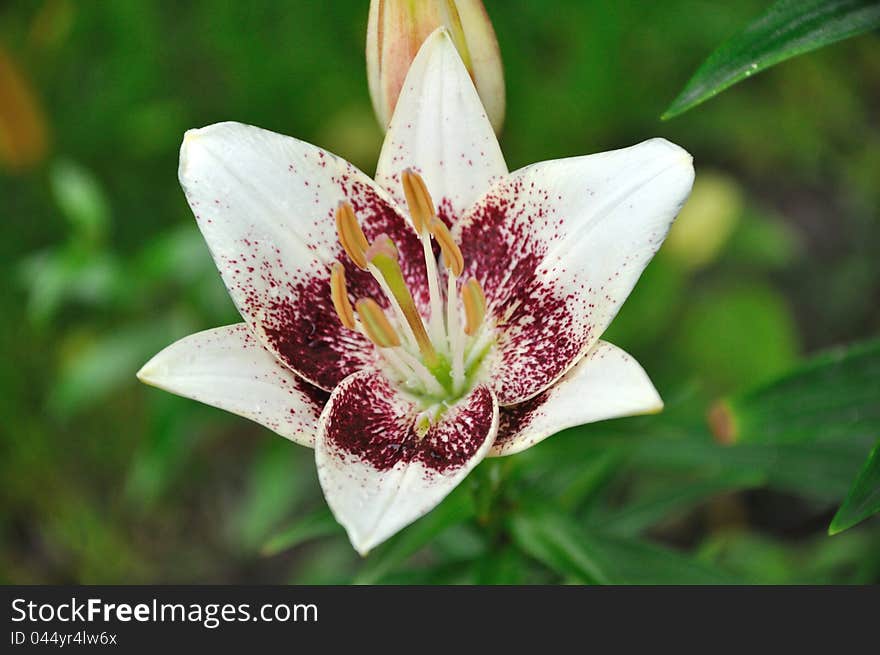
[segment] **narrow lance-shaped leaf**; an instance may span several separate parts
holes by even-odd
[[[513,516],[511,520],[511,533],[515,542],[521,550],[561,575],[584,584],[611,584],[608,574],[594,559],[577,527],[557,516],[538,515],[524,512]]]
[[[341,529],[328,508],[324,507],[297,521],[285,529],[270,538],[261,549],[261,553],[266,556],[272,556],[310,540],[342,533]]]
[[[631,440],[631,462],[645,470],[678,471],[682,473],[693,473],[695,469],[708,474],[726,475],[738,472],[765,476],[768,487],[824,500],[838,499],[845,495],[865,455],[866,449],[862,444],[845,441],[766,444],[762,443],[744,443],[728,448],[713,442],[709,436],[697,433],[665,438],[654,436]]]
[[[782,61],[798,55],[876,28],[880,25],[880,3],[875,0],[779,0],[764,14],[721,46],[704,62],[663,115],[663,119],[671,118],[703,102],[736,83]]]
[[[878,441],[869,456],[862,470],[853,484],[844,502],[834,517],[829,528],[829,534],[833,535],[843,531],[866,519],[880,510],[880,441]]]
[[[673,551],[644,542],[616,537],[586,530],[566,516],[549,509],[537,508],[512,517],[511,528],[514,541],[522,550],[563,576],[583,583],[616,584],[715,584],[736,583],[735,579],[727,574],[699,561]]]
[[[474,564],[475,584],[482,585],[509,585],[522,584],[528,569],[528,565],[524,555],[512,546],[508,545],[497,548],[491,548],[479,559]]]
[[[691,480],[685,479],[617,509],[606,512],[596,518],[593,522],[604,531],[623,536],[633,536],[669,517],[685,511],[717,495],[757,487],[765,482],[765,476],[759,471],[747,471],[731,470],[722,471],[707,479]]]
[[[880,431],[880,341],[875,340],[843,349],[836,349],[819,355],[778,380],[723,400],[712,409],[709,418],[715,438],[722,443],[780,444],[785,443],[847,441],[854,444],[869,440],[870,444]]]

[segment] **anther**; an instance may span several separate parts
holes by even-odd
[[[434,218],[429,225],[430,230],[441,249],[444,263],[449,270],[457,277],[463,272],[464,264],[464,259],[460,249],[453,239],[449,230],[443,221],[438,218]]]
[[[434,204],[423,179],[420,175],[410,169],[406,169],[401,174],[401,181],[412,221],[417,233],[421,235],[436,215]]]
[[[331,270],[331,297],[334,308],[341,322],[347,329],[355,329],[355,320],[354,311],[348,297],[346,286],[345,274],[343,265],[339,262],[335,262]]]
[[[381,307],[373,300],[369,298],[363,298],[356,302],[357,313],[360,317],[364,331],[370,340],[377,346],[381,348],[390,348],[400,346],[402,342]]]
[[[485,318],[486,310],[486,302],[484,293],[478,281],[474,278],[470,278],[462,287],[462,300],[464,308],[466,322],[464,330],[466,334],[470,336],[476,333]]]
[[[335,213],[337,231],[340,243],[351,260],[362,270],[367,270],[367,260],[364,254],[369,244],[358,222],[351,204],[343,200],[338,206]]]

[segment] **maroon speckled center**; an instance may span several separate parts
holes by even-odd
[[[322,274],[288,283],[289,294],[283,301],[269,301],[262,319],[263,328],[270,344],[284,361],[295,370],[299,370],[321,387],[330,390],[345,377],[363,367],[366,362],[372,361],[373,347],[357,333],[343,328],[334,310],[330,294],[329,271],[322,270]],[[383,233],[388,234],[399,248],[402,269],[415,298],[424,308],[428,303],[426,276],[421,247],[414,233],[397,211],[382,200],[372,188],[347,176],[342,176],[339,181],[362,224],[366,237],[371,240]],[[389,302],[371,275],[356,268],[337,246],[337,258],[345,267],[348,292],[353,299],[371,297],[385,308]],[[334,221],[331,213],[324,220]]]
[[[489,436],[493,426],[494,403],[491,392],[485,387],[478,387],[443,415],[420,440],[413,429],[419,409],[398,393],[382,373],[366,371],[347,380],[331,398],[327,421],[325,438],[341,458],[352,457],[367,462],[380,471],[385,471],[400,463],[420,462],[426,467],[438,473],[450,473],[460,468],[472,459]]]

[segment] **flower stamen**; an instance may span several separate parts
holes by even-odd
[[[417,173],[407,168],[401,174],[401,182],[412,222],[417,234],[421,235],[426,231],[431,221],[436,215],[434,204],[423,178]]]
[[[474,278],[470,278],[462,287],[462,300],[466,319],[464,330],[468,336],[473,336],[482,324],[486,313],[486,301],[484,293],[478,281]]]
[[[381,348],[392,348],[400,346],[401,342],[399,337],[384,312],[375,300],[368,298],[364,298],[356,301],[356,308],[365,334],[375,345]]]
[[[441,249],[443,260],[445,265],[456,277],[460,276],[464,268],[464,259],[461,250],[455,242],[448,228],[444,222],[438,218],[434,218],[429,225],[431,232]]]
[[[421,241],[424,255],[429,292],[431,312],[429,320],[429,330],[432,339],[439,340],[443,338],[443,326],[442,299],[436,262],[431,241],[430,222],[436,219],[436,211],[434,203],[423,178],[417,173],[411,169],[406,169],[401,174],[401,181],[413,226]]]
[[[331,297],[334,308],[342,324],[347,328],[352,330],[356,327],[354,311],[347,293],[344,268],[340,262],[335,262],[331,270]]]
[[[380,349],[386,373],[402,389],[419,398],[425,411],[420,414],[416,431],[422,435],[455,400],[465,394],[479,372],[481,363],[494,342],[494,332],[486,323],[486,301],[479,283],[473,278],[459,286],[465,266],[464,257],[445,222],[439,218],[424,180],[419,174],[409,168],[400,175],[412,223],[422,244],[430,303],[430,315],[423,316],[409,288],[401,264],[397,244],[386,234],[380,234],[370,243],[359,225],[352,204],[342,201],[336,211],[336,225],[340,243],[355,265],[371,274],[388,300],[385,310],[373,298],[360,298],[352,309],[346,289],[345,268],[337,261],[331,269],[331,296],[335,310],[343,325],[362,334]],[[443,280],[432,240],[436,239],[447,273],[445,295],[441,290]]]
[[[335,214],[337,232],[340,243],[348,256],[362,270],[367,270],[367,260],[364,254],[368,247],[368,242],[358,222],[351,204],[346,201],[341,201],[337,208]]]

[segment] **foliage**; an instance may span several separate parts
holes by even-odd
[[[185,334],[237,319],[176,182],[177,152],[184,129],[231,118],[313,141],[371,170],[382,140],[367,95],[363,58],[364,2],[173,3],[144,0],[110,3],[6,2],[0,12],[0,43],[29,90],[24,132],[49,142],[16,144],[31,159],[0,160],[0,197],[4,198],[0,263],[7,282],[0,290],[7,317],[0,325],[6,363],[0,383],[0,479],[0,582],[588,583],[860,583],[880,581],[880,524],[867,516],[877,509],[878,333],[880,128],[877,124],[880,39],[872,33],[788,62],[675,122],[657,122],[665,102],[696,60],[765,8],[765,3],[597,2],[487,2],[503,52],[508,83],[508,116],[502,142],[511,170],[529,162],[625,146],[651,136],[664,135],[694,152],[697,170],[694,199],[605,336],[642,361],[667,403],[665,413],[570,429],[519,455],[485,462],[442,505],[360,561],[324,506],[310,452],[239,418],[136,384],[134,371],[159,348]]]
[[[836,534],[853,526],[880,511],[880,442],[878,442],[867,459],[862,470],[854,482],[844,502],[834,517],[829,528],[829,534]]]
[[[748,25],[744,31],[727,41],[706,60],[664,114],[663,118],[671,118],[707,100],[730,86],[786,59],[880,27],[880,4],[875,0],[779,0],[759,18]]]

